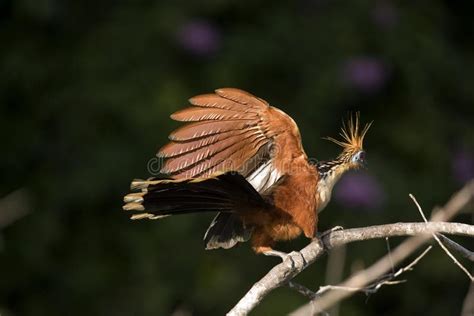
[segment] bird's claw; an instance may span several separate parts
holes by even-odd
[[[341,226],[336,226],[330,229],[325,231],[319,235],[319,239],[320,237],[321,239],[332,233],[336,231],[339,231],[345,229]]]
[[[267,256],[276,256],[281,258],[283,263],[284,262],[288,260],[292,268],[296,267],[295,266],[295,258],[300,257],[301,261],[305,267],[307,263],[305,258],[304,257],[301,253],[302,252],[294,251],[287,253],[275,250],[270,250],[263,253],[263,254]]]

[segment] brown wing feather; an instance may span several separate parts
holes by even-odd
[[[221,141],[225,140],[233,136],[240,135],[247,132],[244,130],[236,130],[212,135],[207,137],[200,138],[193,140],[182,142],[171,142],[166,145],[160,149],[158,156],[164,158],[169,158],[181,155],[201,148],[215,143]]]
[[[241,130],[249,126],[249,122],[244,120],[225,120],[221,121],[210,121],[196,122],[188,124],[176,130],[170,134],[169,138],[173,141],[187,141],[216,134],[230,131],[235,130]],[[254,125],[258,124],[255,121]]]
[[[254,156],[259,148],[265,144],[266,140],[257,138],[257,139],[252,140],[254,146],[248,148],[245,144],[237,143],[230,147],[225,149],[209,159],[196,164],[191,168],[176,174],[174,176],[178,178],[203,177],[209,177],[217,172],[238,171],[248,160],[245,158]]]
[[[201,161],[208,160],[209,163],[216,160],[216,154],[226,150],[226,149],[234,147],[238,149],[245,145],[245,141],[252,141],[248,139],[253,136],[262,137],[260,133],[250,131],[244,135],[237,135],[207,146],[203,147],[199,149],[174,158],[168,159],[163,167],[162,171],[170,174],[175,173],[188,168]],[[223,155],[218,155],[219,157]]]
[[[206,177],[219,172],[231,171],[236,170],[244,174],[244,170],[249,169],[247,168],[254,169],[257,167],[255,166],[245,166],[250,161],[246,157],[254,157],[258,152],[267,142],[265,139],[261,139],[254,142],[252,147],[236,151],[226,158],[217,164],[198,174],[199,177]],[[233,168],[233,166],[240,166],[237,168]]]
[[[227,110],[212,108],[208,108],[190,107],[177,112],[171,115],[171,118],[177,121],[187,122],[191,122],[211,120],[251,120],[257,118],[257,114],[253,113],[238,112],[233,110]]]
[[[268,108],[269,104],[264,100],[254,96],[251,94],[242,90],[233,88],[223,88],[215,90],[218,95],[229,100],[231,100],[241,104],[249,106],[249,107],[257,109]]]
[[[189,178],[198,176],[205,177],[213,173],[234,170],[238,171],[247,168],[251,162],[256,164],[254,169],[271,159],[280,161],[272,168],[267,168],[262,170],[278,170],[277,174],[287,174],[286,166],[291,166],[292,158],[304,155],[298,130],[296,125],[288,115],[270,106],[267,102],[241,90],[229,88],[215,90],[215,94],[209,94],[197,96],[190,99],[190,103],[195,106],[175,113],[172,118],[179,121],[191,122],[176,130],[170,135],[171,143],[162,148],[157,155],[168,158],[162,170],[177,179]],[[265,161],[256,161],[256,158],[264,148],[267,152]],[[269,152],[273,146],[278,149],[272,158]]]
[[[249,112],[258,113],[258,108],[256,109],[252,107],[245,107],[241,104],[232,100],[226,99],[216,94],[204,94],[206,95],[201,95],[193,97],[194,98],[189,99],[190,104],[199,107],[204,107],[217,108],[236,111],[241,112]]]

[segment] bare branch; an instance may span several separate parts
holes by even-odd
[[[432,246],[430,246],[424,251],[408,265],[383,277],[375,282],[365,287],[361,288],[350,287],[344,286],[335,286],[329,285],[325,286],[321,286],[319,290],[315,293],[317,296],[321,296],[324,293],[330,290],[339,290],[351,292],[361,292],[367,295],[376,293],[382,286],[387,285],[393,285],[403,283],[407,280],[393,280],[405,272],[412,270],[413,267],[431,250]]]
[[[292,281],[288,281],[288,286],[308,298],[309,298],[312,309],[311,315],[314,315],[316,310],[320,313],[326,313],[317,307],[317,299],[326,292],[333,290],[351,292],[361,292],[368,296],[377,292],[383,285],[395,285],[405,283],[407,280],[394,280],[406,271],[411,271],[416,264],[433,248],[430,246],[424,251],[408,265],[396,271],[384,276],[375,282],[363,288],[358,288],[342,286],[335,286],[331,285],[321,286],[317,292],[314,292],[306,287]],[[327,313],[329,315],[333,314]]]
[[[464,257],[469,260],[474,262],[474,252],[471,251],[460,245],[452,240],[441,234],[438,234],[438,236],[447,247],[458,252]]]
[[[444,251],[463,272],[470,278],[471,282],[474,281],[474,278],[469,272],[455,257],[446,247],[441,241],[436,233],[431,234],[433,237]],[[429,222],[428,221],[424,214],[424,213],[421,207],[415,197],[411,194],[409,194],[410,197],[414,202],[423,219],[427,224]]]
[[[304,286],[293,281],[289,281],[288,283],[288,287],[295,290],[304,296],[310,299],[311,300],[315,299],[317,296],[317,294],[313,291]]]
[[[346,257],[346,252],[347,246],[343,245],[333,249],[328,255],[328,260],[326,266],[326,273],[325,284],[336,284],[340,283],[343,279],[344,275],[344,268]],[[339,305],[337,304],[327,311],[329,315],[334,316],[339,316]]]
[[[401,269],[397,271],[394,275],[396,277],[405,272],[410,270],[426,255],[432,248],[432,246],[429,246],[427,249],[412,262],[404,268]]]
[[[474,282],[474,278],[470,273],[455,257],[440,240],[436,234],[433,234],[433,236],[440,246],[446,253],[463,272],[470,278],[471,282]]]
[[[259,281],[254,285],[227,315],[246,315],[256,306],[274,289],[286,284],[307,267],[313,263],[328,250],[341,245],[357,241],[362,241],[372,239],[399,236],[417,236],[409,239],[396,248],[394,252],[390,254],[391,260],[385,256],[362,274],[358,273],[340,285],[350,288],[361,288],[374,281],[389,270],[392,264],[397,264],[429,239],[432,233],[442,233],[455,235],[474,236],[474,226],[458,223],[435,222],[427,223],[399,223],[336,231],[326,235],[321,239],[317,238],[299,252],[292,252],[282,263],[275,266]],[[469,203],[474,195],[474,181],[468,184],[460,191],[452,197],[445,207],[434,214],[433,220],[440,221],[448,220],[456,214]],[[324,295],[324,304],[320,304],[322,300],[318,300],[318,309],[324,310],[353,293],[354,292],[331,291]],[[307,304],[300,309],[306,311],[306,315],[311,313],[311,304]]]
[[[249,312],[272,290],[285,284],[324,254],[325,251],[341,245],[357,241],[362,241],[379,238],[399,236],[406,236],[423,235],[416,237],[418,241],[414,248],[410,245],[409,254],[429,238],[429,234],[436,232],[474,237],[474,225],[470,225],[459,223],[435,222],[427,223],[400,223],[357,228],[333,232],[325,236],[322,240],[317,238],[299,252],[290,253],[284,261],[273,268],[258,282],[247,293],[228,315],[245,315]],[[365,283],[351,287],[360,287],[376,279],[378,275],[386,274],[385,267],[377,268],[376,272],[368,278]],[[392,253],[392,259],[395,264],[401,261],[405,256],[405,249],[403,254],[396,253],[398,249]],[[390,260],[387,267],[391,267]]]
[[[343,285],[358,286],[360,287],[368,283],[372,280],[385,273],[393,265],[392,261],[398,262],[409,256],[409,255],[430,238],[426,234],[408,239],[397,247],[397,249],[393,252],[391,261],[389,254],[378,261],[369,268],[354,275],[344,282]],[[474,196],[474,181],[472,181],[450,199],[443,208],[436,208],[433,212],[432,220],[439,221],[445,221],[449,220],[453,217],[471,202]],[[318,304],[320,308],[326,309],[341,300],[353,294],[350,293],[331,292],[319,299]],[[309,305],[305,305],[296,310],[302,315],[307,314],[309,309]]]
[[[393,253],[391,261],[389,255],[379,260],[369,268],[351,277],[343,283],[345,285],[362,286],[368,283],[370,279],[374,279],[379,275],[381,275],[393,265],[392,261],[399,262],[408,256],[430,238],[426,235],[411,238],[399,245]],[[460,191],[453,196],[443,208],[436,208],[432,220],[442,221],[443,220],[449,220],[470,203],[474,196],[474,181],[471,181]],[[319,300],[318,304],[321,308],[326,309],[339,301],[351,295],[350,293],[331,292]],[[301,306],[297,311],[302,315],[308,312],[309,305]]]

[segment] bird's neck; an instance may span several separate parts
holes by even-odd
[[[321,161],[317,162],[316,167],[318,171],[319,175],[319,179],[317,187],[318,200],[319,200],[318,212],[322,211],[326,206],[329,202],[331,198],[332,192],[334,186],[340,178],[349,168],[347,164],[338,157],[337,159],[326,161]]]

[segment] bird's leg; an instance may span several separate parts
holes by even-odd
[[[303,255],[299,252],[293,251],[290,253],[286,253],[281,251],[275,250],[270,247],[265,246],[267,247],[255,247],[253,248],[256,253],[260,253],[266,256],[272,256],[281,258],[282,262],[286,262],[288,259],[288,262],[291,268],[295,268],[295,262],[294,258],[299,255],[301,259],[304,266],[307,263]]]
[[[276,242],[266,234],[260,231],[254,231],[252,238],[252,247],[255,252],[259,254],[263,254],[266,256],[273,256],[281,258],[283,262],[287,262],[290,263],[291,268],[295,268],[295,261],[294,259],[298,260],[298,256],[301,258],[303,265],[306,265],[306,261],[302,254],[299,252],[294,251],[290,253],[287,253],[280,251],[272,249],[272,247]]]

